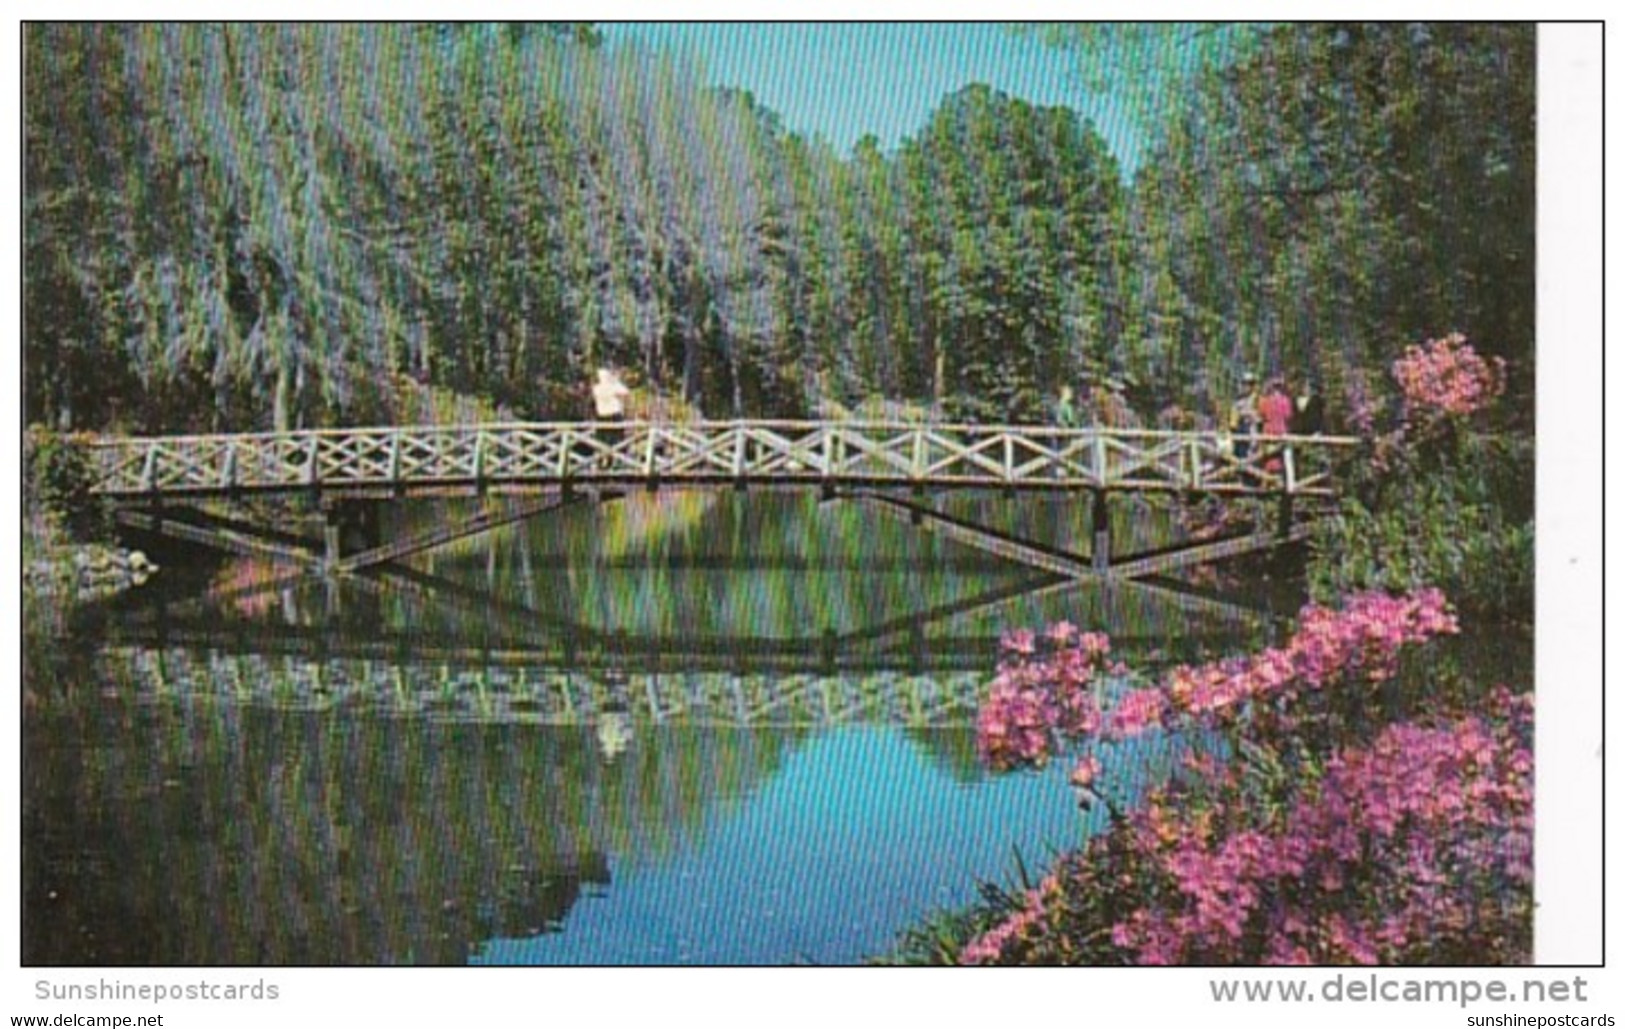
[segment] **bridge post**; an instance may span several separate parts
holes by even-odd
[[[323,572],[330,576],[336,573],[342,557],[342,522],[336,505],[329,503],[321,505],[323,549]]]
[[[1276,534],[1283,541],[1288,538],[1292,530],[1294,497],[1296,490],[1296,471],[1293,451],[1290,445],[1285,448],[1283,459],[1285,482],[1278,504]]]
[[[910,524],[915,527],[922,526],[928,512],[934,509],[934,505],[927,494],[923,484],[915,483],[911,490],[915,507],[910,512]]]
[[[1277,537],[1283,542],[1291,536],[1294,517],[1294,495],[1290,492],[1283,492],[1278,500],[1276,530]]]
[[[379,545],[382,533],[380,504],[363,499],[346,499],[326,497],[320,505],[322,532],[322,567],[325,574],[331,575],[350,571],[344,565],[344,555],[364,553]]]
[[[1110,571],[1110,527],[1108,491],[1102,487],[1091,490],[1091,521],[1093,545],[1091,555],[1093,570],[1099,575],[1105,576]]]
[[[343,611],[342,595],[337,578],[330,575],[325,579],[324,598],[325,603],[324,614],[329,621],[342,617]]]

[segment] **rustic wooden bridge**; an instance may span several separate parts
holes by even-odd
[[[850,501],[982,550],[1067,578],[1133,581],[1303,538],[1304,526],[1294,522],[1294,504],[1337,496],[1339,470],[1362,441],[1345,437],[1233,437],[1217,433],[873,422],[732,421],[728,422],[540,423],[335,429],[280,433],[101,439],[91,444],[97,493],[113,503],[120,524],[214,547],[349,575],[567,505],[610,501],[633,489],[818,489],[826,499]],[[1238,535],[1137,554],[1112,554],[1108,506],[1111,496],[1151,493],[1269,498],[1278,503],[1275,524]],[[937,512],[930,498],[949,490],[1072,494],[1091,506],[1093,552],[1078,555]],[[393,541],[378,538],[377,505],[417,497],[487,497],[483,509],[466,520]],[[324,513],[322,540],[311,540],[220,511],[220,502],[277,494],[315,497]]]

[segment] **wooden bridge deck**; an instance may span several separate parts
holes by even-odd
[[[1242,457],[1227,434],[1029,426],[940,425],[884,422],[733,421],[694,423],[528,423],[433,427],[383,427],[249,434],[100,439],[91,444],[96,474],[93,492],[115,499],[191,498],[258,492],[315,491],[326,496],[377,497],[543,491],[582,485],[627,486],[821,486],[825,488],[1163,491],[1250,495],[1331,496],[1336,494],[1335,468],[1361,441],[1346,437],[1256,437]]]

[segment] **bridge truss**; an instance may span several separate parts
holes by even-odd
[[[99,439],[91,444],[96,493],[114,503],[121,525],[341,575],[399,563],[412,555],[567,505],[613,501],[629,490],[816,488],[825,499],[849,501],[992,554],[1070,579],[1143,583],[1190,566],[1302,540],[1306,528],[1294,520],[1295,504],[1335,499],[1339,470],[1357,451],[1359,439],[1323,436],[1232,437],[1216,433],[1031,426],[938,425],[890,422],[732,421],[728,422],[542,423],[337,429],[276,433]],[[1277,505],[1275,523],[1228,537],[1135,554],[1113,553],[1108,506],[1112,496],[1152,493],[1269,499]],[[952,489],[1071,494],[1091,507],[1091,552],[1077,555],[938,512],[931,497]],[[323,512],[322,539],[301,538],[199,505],[268,494],[317,497]],[[478,513],[415,536],[378,539],[376,505],[435,495],[487,497]],[[362,546],[346,547],[347,529],[362,528]]]

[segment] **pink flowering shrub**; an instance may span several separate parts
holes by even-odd
[[[997,771],[1020,766],[1042,767],[1057,745],[1057,734],[1081,738],[1097,731],[1101,712],[1095,690],[1111,645],[1102,633],[1083,633],[1069,623],[1061,622],[1040,637],[1025,629],[1007,634],[1001,644],[1005,657],[978,716],[978,750],[984,762]]]
[[[960,963],[1312,964],[1518,963],[1530,960],[1532,817],[1531,696],[1496,690],[1482,716],[1396,723],[1367,745],[1338,749],[1319,767],[1301,767],[1295,777],[1266,777],[1248,763],[1222,766],[1209,757],[1192,757],[1192,773],[1153,792],[1144,804],[1061,862],[1019,908],[962,948]]]
[[[1461,334],[1452,334],[1440,340],[1431,340],[1420,346],[1408,346],[1404,355],[1393,363],[1391,371],[1403,394],[1408,415],[1440,413],[1445,415],[1466,416],[1484,408],[1504,391],[1506,378],[1505,362],[1498,358],[1488,361],[1480,356]]]
[[[1402,416],[1399,424],[1384,432],[1377,427],[1377,403],[1363,386],[1358,397],[1349,397],[1351,425],[1371,442],[1370,470],[1382,476],[1414,472],[1418,453],[1452,437],[1459,421],[1486,409],[1506,390],[1507,368],[1502,358],[1487,359],[1478,354],[1464,336],[1458,333],[1406,347],[1403,355],[1392,363],[1389,370],[1400,394]]]
[[[1300,612],[1298,629],[1285,646],[1198,667],[1178,666],[1161,683],[1123,691],[1107,713],[1100,710],[1110,641],[1101,633],[1083,633],[1064,622],[1040,637],[1026,630],[1009,634],[1003,642],[1005,657],[978,717],[978,746],[983,759],[991,768],[1042,767],[1068,740],[1084,740],[1099,735],[1111,740],[1124,740],[1156,728],[1224,727],[1246,716],[1251,724],[1296,727],[1292,710],[1299,697],[1337,687],[1354,695],[1345,700],[1357,706],[1365,700],[1371,687],[1393,677],[1403,647],[1457,631],[1457,621],[1440,591],[1425,589],[1403,597],[1377,592],[1354,595],[1338,610],[1310,604]]]
[[[984,927],[957,953],[960,963],[1494,963],[1529,961],[1532,869],[1531,697],[1500,688],[1447,714],[1437,711],[1386,724],[1371,717],[1374,696],[1396,677],[1405,649],[1458,630],[1456,617],[1439,590],[1425,589],[1399,596],[1376,592],[1350,596],[1339,609],[1308,605],[1288,642],[1244,657],[1173,669],[1154,685],[1115,691],[1115,701],[1102,710],[1109,653],[1107,638],[1062,625],[1044,634],[1010,634],[996,683],[978,722],[981,753],[996,768],[1043,765],[1070,742],[1127,740],[1154,729],[1218,731],[1227,742],[1225,760],[1201,749],[1198,733],[1182,773],[1153,791],[1131,812],[1111,802],[1112,784],[1094,752],[1077,761],[1068,781],[1081,794],[1105,801],[1111,816],[1107,830],[1061,860],[1040,885],[1017,896],[1004,916]]]
[[[1528,621],[1533,613],[1533,441],[1525,431],[1511,431],[1505,416],[1517,415],[1494,404],[1507,388],[1506,362],[1478,354],[1462,335],[1456,334],[1410,347],[1389,368],[1401,404],[1398,422],[1382,427],[1374,421],[1360,431],[1369,444],[1343,471],[1338,516],[1316,522],[1306,574],[1312,597],[1329,598],[1367,589],[1409,589],[1423,583],[1445,587],[1457,604],[1474,615]]]
[[[974,939],[965,947],[960,956],[960,964],[997,964],[1006,954],[1011,953],[1025,941],[1044,933],[1047,911],[1061,898],[1062,882],[1060,872],[1047,875],[1037,888],[1025,891],[1022,897],[1023,903],[1014,913],[990,930]]]

